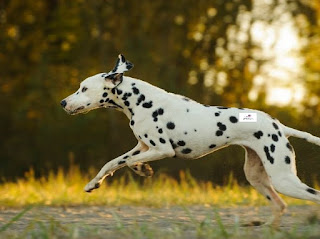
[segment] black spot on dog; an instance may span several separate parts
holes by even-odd
[[[106,98],[105,102],[109,102],[109,98]]]
[[[219,128],[219,130],[224,131],[227,129],[226,125],[225,125],[220,122],[218,122],[217,125]]]
[[[216,145],[214,144],[212,144],[208,147],[211,149],[216,147]]]
[[[145,96],[142,94],[138,97],[136,105],[138,105],[136,106],[140,105],[141,102],[145,100]]]
[[[130,123],[132,127],[135,123],[134,120],[131,120]]]
[[[123,95],[122,100],[126,101],[128,98],[132,96],[132,93],[127,93],[127,92]]]
[[[280,131],[278,131],[279,138],[280,137],[282,137],[282,135]]]
[[[162,108],[159,108],[158,110],[158,114],[161,115],[163,115],[164,111]]]
[[[132,89],[134,94],[139,94],[140,92],[138,88],[134,87]]]
[[[158,131],[159,134],[162,134],[163,132],[164,131],[160,128]]]
[[[264,149],[266,156],[269,162],[272,164],[274,163],[274,158],[270,155],[269,150],[270,149],[266,146],[265,145]]]
[[[271,201],[270,195],[269,197],[267,194],[266,198],[270,201]]]
[[[115,94],[116,92],[116,88],[112,88],[111,92],[113,93],[111,94]]]
[[[129,101],[125,101],[124,103],[128,108],[130,106],[130,102]]]
[[[191,100],[189,98],[185,97],[181,98],[185,101],[189,102]]]
[[[137,84],[133,83],[130,85],[134,86]]]
[[[160,138],[159,141],[163,144],[167,143],[166,142],[163,138]]]
[[[171,138],[170,140],[169,140],[171,145],[173,149],[177,148],[177,146]]]
[[[140,150],[136,150],[138,151],[133,152],[132,156],[140,154]]]
[[[183,133],[186,135],[189,133],[185,132]]]
[[[122,90],[118,89],[115,90],[117,90],[117,94],[120,95],[122,94]]]
[[[270,148],[271,152],[274,152],[275,150],[275,145],[271,144]]]
[[[149,141],[151,145],[156,146],[155,142],[152,140]]]
[[[129,156],[127,155],[122,158],[125,159],[129,158]]]
[[[158,116],[158,111],[157,110],[152,113],[152,117],[155,118]]]
[[[223,135],[223,131],[219,130],[217,131],[216,132],[216,136],[222,136]]]
[[[193,151],[189,148],[186,148],[182,150],[181,153],[186,154],[188,154],[192,152]]]
[[[168,122],[167,124],[167,128],[171,130],[173,130],[175,128],[175,124],[172,122]]]
[[[215,115],[216,117],[220,116],[220,112],[216,112]]]
[[[141,105],[145,108],[151,108],[152,106],[152,101],[148,101],[150,102],[146,102]]]
[[[278,130],[279,128],[277,124],[273,122],[272,124],[275,129]]]
[[[272,134],[272,137],[273,141],[277,142],[278,140],[278,136],[276,134]]]
[[[102,99],[98,102],[103,103],[104,103],[104,99]]]
[[[147,138],[148,138],[148,134],[145,134],[144,137]]]
[[[104,92],[102,96],[104,97],[107,97],[108,95],[108,93],[106,92],[105,93]]]
[[[306,191],[312,194],[316,195],[317,193],[314,189],[310,188],[309,187]]]
[[[239,122],[238,121],[238,119],[234,116],[232,116],[229,118],[230,122],[235,123]]]
[[[88,103],[87,106],[88,106],[92,103]]]
[[[181,140],[176,143],[180,146],[185,146],[186,143],[183,141]]]
[[[230,109],[227,107],[219,106],[216,108],[221,109]]]
[[[188,114],[190,110],[188,109],[186,109],[186,111]]]
[[[118,162],[118,165],[124,164],[126,161],[122,161],[122,160]]]
[[[285,162],[286,164],[290,164],[291,162],[291,160],[289,156],[286,156],[285,158]]]
[[[109,100],[109,103],[119,108],[123,108],[122,109],[124,108],[113,101],[114,100]]]
[[[286,146],[292,153],[293,149],[292,145],[288,142],[286,145]]]
[[[253,134],[257,139],[259,139],[263,136],[263,132],[262,131],[258,131]]]
[[[272,135],[268,134],[268,138],[269,137]]]

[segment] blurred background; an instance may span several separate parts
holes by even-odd
[[[0,0],[0,9],[0,180],[16,180],[32,168],[37,176],[62,167],[67,171],[71,164],[77,164],[85,173],[88,167],[93,167],[98,171],[105,163],[135,146],[136,141],[128,125],[128,119],[118,111],[100,109],[85,115],[70,116],[63,111],[59,102],[78,88],[81,81],[90,75],[111,70],[119,52],[136,65],[127,75],[147,81],[169,91],[185,95],[205,104],[253,108],[265,111],[289,126],[320,136],[320,0],[177,0],[173,1],[153,0],[128,1],[124,0],[72,0]],[[224,184],[231,173],[240,183],[246,183],[243,171],[244,151],[240,146],[231,146],[199,160],[192,161],[168,159],[150,163],[157,173],[163,172],[175,177],[180,170],[188,170],[198,180],[209,180],[216,184]],[[292,139],[297,155],[298,174],[306,182],[312,185],[315,180],[320,181],[320,147],[305,143],[302,139]],[[128,169],[123,169],[118,174],[125,173]]]

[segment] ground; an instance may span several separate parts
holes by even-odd
[[[132,206],[109,207],[103,206],[51,207],[47,206],[34,207],[16,221],[13,222],[4,232],[0,233],[0,238],[4,238],[9,235],[14,236],[32,235],[39,231],[41,236],[41,229],[50,234],[50,228],[56,228],[53,233],[60,230],[64,238],[86,238],[86,235],[90,235],[94,234],[96,238],[103,238],[108,235],[112,238],[121,238],[124,234],[128,238],[158,238],[161,234],[161,238],[206,238],[206,235],[214,236],[214,233],[218,233],[218,236],[232,238],[240,238],[236,237],[242,234],[254,238],[267,238],[270,234],[270,228],[263,226],[247,226],[252,223],[255,225],[268,219],[271,212],[269,207],[244,207],[217,208],[210,206],[201,206],[156,208]],[[320,209],[319,205],[307,205],[303,206],[290,206],[283,217],[282,223],[280,229],[277,233],[292,233],[298,237],[295,238],[306,238],[313,239],[320,238]],[[0,228],[8,222],[21,211],[21,209],[7,208],[1,208],[0,213]]]

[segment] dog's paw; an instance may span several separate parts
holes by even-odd
[[[92,181],[90,182],[85,186],[84,191],[89,193],[93,191],[92,190],[99,188],[101,184],[98,182]]]
[[[146,163],[139,163],[131,167],[135,173],[136,173],[141,176],[145,177],[149,177],[153,176],[154,172],[150,165]]]

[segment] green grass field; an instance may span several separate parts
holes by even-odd
[[[317,216],[304,225],[304,230],[298,230],[298,226],[277,231],[267,227],[260,228],[258,231],[249,227],[244,228],[239,224],[233,223],[225,225],[217,209],[226,208],[256,207],[268,205],[268,201],[251,187],[247,186],[240,186],[231,176],[228,184],[224,186],[215,186],[209,182],[198,182],[188,173],[181,172],[178,180],[161,174],[154,177],[135,181],[130,173],[117,179],[104,183],[101,188],[89,194],[84,192],[83,188],[91,178],[87,175],[82,175],[77,166],[72,166],[66,174],[60,169],[57,174],[51,173],[46,177],[36,179],[32,170],[28,173],[24,179],[19,179],[16,183],[7,182],[0,185],[0,207],[4,210],[14,208],[18,212],[13,216],[0,220],[0,238],[245,238],[320,238],[319,226],[320,222]],[[37,218],[25,222],[23,229],[16,230],[17,226],[24,218],[26,213],[31,215],[36,207],[70,207],[89,208],[93,206],[99,206],[104,208],[110,208],[128,206],[133,207],[166,208],[177,207],[184,208],[186,214],[184,223],[174,220],[167,231],[152,223],[144,223],[138,222],[130,225],[116,212],[111,213],[112,225],[107,231],[101,231],[101,227],[78,224],[69,224],[61,221],[51,215],[45,215],[46,220]],[[198,206],[208,208],[208,213],[201,219],[196,217],[197,211],[188,211],[189,207]],[[299,206],[316,204],[310,202],[283,197],[288,204]]]

